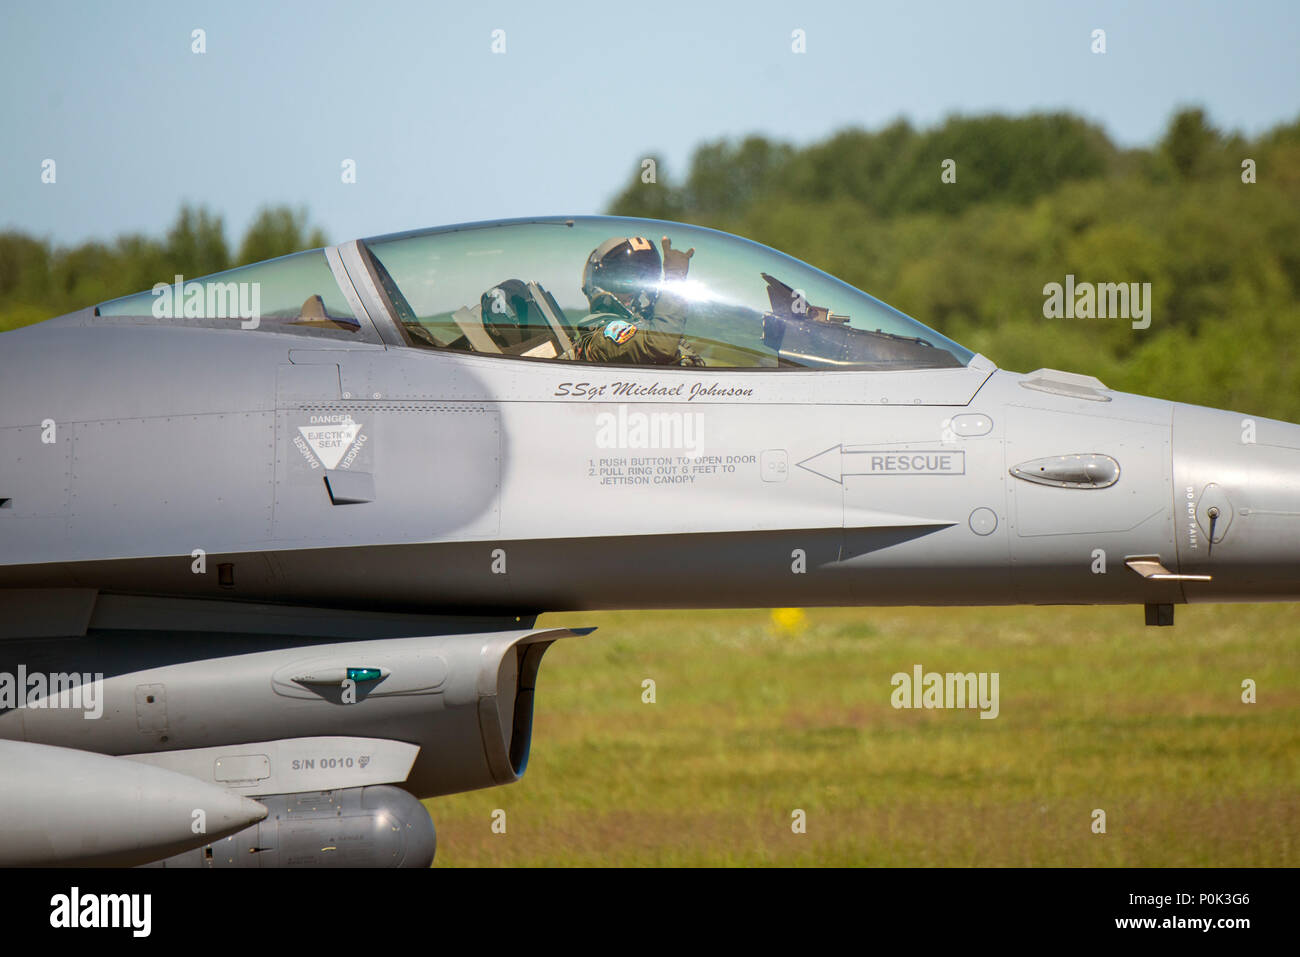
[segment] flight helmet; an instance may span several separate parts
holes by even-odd
[[[599,245],[589,256],[583,269],[582,291],[589,301],[593,310],[609,309],[611,299],[625,310],[637,316],[649,316],[653,309],[662,277],[662,264],[659,252],[651,240],[641,237],[612,237]]]

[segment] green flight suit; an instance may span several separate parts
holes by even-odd
[[[673,364],[682,358],[681,342],[687,319],[687,303],[680,295],[666,291],[658,297],[652,318],[646,319],[629,312],[602,311],[593,313],[578,323],[584,331],[579,340],[576,357],[583,361],[616,364]],[[635,333],[622,344],[605,335],[605,328],[617,321],[629,322],[636,327]]]

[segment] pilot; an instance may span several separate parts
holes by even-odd
[[[583,361],[622,364],[670,364],[702,366],[704,361],[681,341],[687,320],[687,301],[671,285],[685,279],[694,247],[684,252],[672,248],[669,237],[662,237],[663,261],[651,240],[641,237],[613,237],[600,244],[589,256],[584,268],[582,290],[590,303],[591,313],[579,322],[575,358]]]

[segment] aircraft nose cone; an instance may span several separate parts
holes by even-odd
[[[1300,425],[1194,406],[1176,405],[1173,422],[1176,539],[1180,572],[1213,576],[1209,583],[1187,583],[1184,590],[1189,601],[1274,600],[1300,600]]]

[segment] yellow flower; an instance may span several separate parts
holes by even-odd
[[[780,608],[771,610],[771,619],[773,624],[778,631],[788,635],[794,635],[803,631],[807,625],[807,616],[802,608]]]

